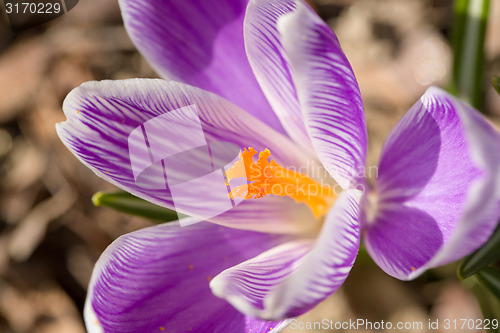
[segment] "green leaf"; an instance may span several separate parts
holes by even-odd
[[[500,271],[497,270],[490,267],[487,267],[482,270],[476,273],[478,281],[494,295],[500,300]]]
[[[458,274],[460,278],[464,279],[476,273],[499,259],[500,259],[500,224],[488,241],[480,248],[475,252],[469,256],[463,259],[459,266],[458,270]]]
[[[484,286],[478,281],[477,276],[474,276],[469,279],[465,280],[464,282],[474,294],[476,297],[483,313],[483,317],[490,320],[489,330],[485,331],[491,332],[500,333],[500,329],[499,325],[492,325],[491,320],[500,318],[500,300],[495,297],[490,291],[489,289]]]
[[[452,32],[453,60],[453,66],[452,81],[450,90],[453,94],[472,105],[478,109],[482,110],[483,91],[484,44],[488,17],[490,0],[455,0],[454,11],[454,19]]]
[[[112,192],[100,192],[93,194],[92,201],[95,206],[104,206],[129,214],[143,217],[149,219],[161,222],[170,222],[178,219],[178,215],[175,211],[153,204],[145,200],[138,198],[127,192],[121,191],[116,191]]]
[[[495,88],[500,95],[500,77],[496,76],[493,76],[492,79],[492,83]]]

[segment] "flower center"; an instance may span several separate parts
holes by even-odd
[[[245,199],[257,199],[268,195],[287,196],[292,198],[298,203],[304,203],[309,207],[316,218],[324,216],[337,197],[333,190],[333,188],[327,185],[323,185],[303,174],[284,167],[280,165],[273,160],[268,161],[271,154],[269,148],[259,153],[257,161],[254,162],[254,155],[258,153],[254,148],[250,147],[239,154],[240,160],[235,163],[230,169],[226,171],[227,185],[232,179],[243,177],[247,179],[248,184],[234,187],[229,194],[229,198],[241,197]]]

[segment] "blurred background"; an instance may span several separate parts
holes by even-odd
[[[54,124],[65,120],[61,107],[64,98],[72,89],[89,80],[118,79],[137,77],[156,77],[155,73],[136,51],[123,27],[117,0],[81,0],[79,4],[67,14],[46,24],[14,34],[10,32],[2,11],[0,26],[0,333],[84,333],[82,311],[88,282],[95,262],[103,250],[120,235],[150,225],[149,221],[91,205],[91,196],[95,192],[114,188],[97,177],[73,157],[56,136]],[[376,165],[383,142],[390,130],[404,113],[420,96],[429,85],[446,86],[450,80],[452,60],[449,38],[453,0],[310,0],[311,4],[336,33],[358,78],[365,105],[369,139],[368,166]],[[362,253],[344,287],[298,321],[306,322],[326,319],[337,321],[361,318],[372,321],[415,321],[427,323],[429,319],[482,319],[479,305],[467,286],[456,278],[456,265],[451,265],[429,272],[413,282],[401,282],[385,274]],[[496,127],[500,128],[500,97],[488,82],[493,74],[500,75],[500,1],[492,0],[486,46],[484,110]],[[304,330],[288,328],[286,332],[331,332],[327,330]],[[408,329],[400,332],[428,332],[424,329]],[[469,332],[450,329],[442,332]]]

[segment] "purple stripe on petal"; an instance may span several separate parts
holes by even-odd
[[[153,332],[248,332],[279,332],[286,323],[263,321],[248,317],[238,312],[227,302],[214,296],[210,291],[209,284],[210,279],[226,268],[248,259],[283,241],[280,237],[252,232],[240,231],[205,223],[182,228],[176,223],[143,229],[121,237],[112,244],[103,254],[96,265],[90,284],[85,309],[86,324],[89,332],[120,333]]]
[[[294,241],[280,245],[254,258],[235,267],[230,268],[222,273],[214,279],[211,285],[214,294],[227,300],[242,312],[254,316],[258,316],[267,318],[271,315],[265,305],[265,300],[268,294],[280,283],[296,270],[303,262],[307,253],[314,247],[314,240],[303,240],[301,241]]]
[[[261,0],[250,1],[245,18],[244,25],[245,46],[251,66],[263,91],[287,132],[298,143],[308,148],[312,148],[311,142],[304,123],[300,104],[298,100],[288,57],[282,45],[277,23],[280,17],[289,13],[296,8],[296,0],[273,2]]]
[[[137,196],[165,207],[176,208],[183,213],[204,218],[206,212],[225,213],[219,217],[223,224],[238,224],[237,228],[246,228],[246,222],[259,230],[298,232],[292,228],[280,226],[276,228],[274,223],[286,224],[291,220],[296,227],[309,225],[297,222],[308,215],[303,213],[306,209],[297,205],[291,205],[289,198],[276,198],[259,204],[242,202],[245,207],[233,209],[220,168],[209,174],[205,167],[210,169],[214,161],[209,160],[219,152],[209,155],[204,143],[215,144],[221,141],[230,143],[237,148],[226,162],[232,165],[232,159],[236,159],[239,149],[251,146],[258,150],[270,149],[277,162],[285,166],[298,167],[305,165],[304,154],[288,139],[229,102],[211,93],[183,84],[161,80],[133,79],[135,80],[90,82],[72,91],[65,100],[63,107],[68,121],[57,125],[58,134],[66,146],[86,165],[104,179]],[[181,160],[179,151],[192,148],[198,146],[203,147],[194,149],[195,153]],[[159,159],[173,154],[168,161]],[[131,152],[144,152],[132,156]],[[233,210],[238,219],[232,218]]]
[[[376,262],[389,274],[400,279],[411,279],[421,274],[424,270],[454,261],[474,251],[488,239],[498,222],[500,215],[500,191],[498,187],[500,180],[500,136],[478,112],[438,88],[430,88],[395,127],[384,145],[376,188],[378,196],[377,201],[364,212],[368,219],[364,222],[367,249]]]
[[[224,271],[212,280],[211,285],[214,294],[227,300],[240,311],[247,314],[267,319],[277,319],[297,316],[309,310],[339,288],[345,280],[351,269],[358,251],[360,234],[358,220],[361,193],[356,190],[348,190],[340,195],[333,208],[328,214],[316,244],[309,240],[297,240],[282,244],[250,260]]]
[[[163,78],[183,82],[217,94],[234,103],[278,131],[283,131],[278,119],[267,102],[252,72],[244,49],[243,32],[243,21],[248,0],[220,0],[216,1],[188,0],[178,1],[170,0],[156,1],[120,0],[120,6],[125,25],[132,40],[139,50]]]
[[[344,188],[352,187],[363,180],[360,171],[364,168],[366,155],[367,137],[362,100],[355,76],[347,59],[344,54],[336,37],[328,25],[323,22],[304,2],[296,1],[296,9],[290,13],[283,16],[278,20],[277,28],[281,36],[281,43],[288,58],[289,64],[306,127],[317,154],[322,163],[336,181]]]

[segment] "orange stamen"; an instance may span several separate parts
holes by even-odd
[[[235,163],[230,169],[226,171],[227,182],[229,183],[232,179],[244,177],[248,180],[248,185],[242,185],[233,187],[229,195],[233,200],[236,197],[241,197],[245,199],[257,199],[268,195],[287,196],[292,198],[298,203],[304,203],[309,207],[316,218],[324,216],[337,197],[331,187],[326,185],[322,185],[305,175],[286,168],[278,164],[273,160],[268,161],[271,154],[268,148],[259,153],[258,160],[254,162],[253,157],[257,152],[254,148],[250,147],[239,154],[240,160]]]

